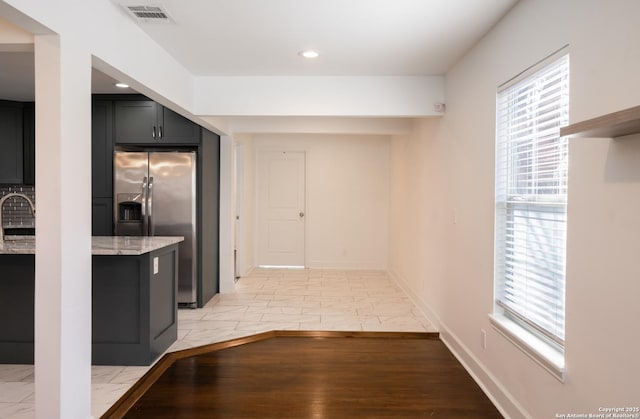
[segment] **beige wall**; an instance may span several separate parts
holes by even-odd
[[[437,326],[438,322],[438,315],[442,310],[444,283],[441,279],[445,274],[447,263],[446,245],[448,236],[447,225],[452,219],[452,210],[444,208],[444,201],[448,195],[447,162],[447,148],[440,144],[436,136],[440,125],[439,118],[415,121],[413,134],[393,137],[390,149],[390,164],[391,188],[390,192],[389,261],[389,272],[416,297],[416,301],[429,316],[432,322]]]
[[[370,135],[273,134],[252,136],[254,151],[260,148],[306,151],[306,266],[316,268],[387,269],[388,244],[389,168],[389,137]]]
[[[607,139],[571,139],[570,144],[566,318],[566,380],[562,384],[491,328],[487,315],[492,310],[493,262],[495,97],[498,86],[555,50],[569,43],[571,58],[571,122],[575,122],[640,104],[640,24],[640,2],[633,0],[523,0],[447,74],[447,111],[443,119],[418,121],[414,134],[393,138],[391,148],[390,268],[432,318],[439,320],[442,336],[510,417],[554,418],[557,413],[598,413],[600,407],[637,406],[640,369],[638,321],[640,317],[640,233],[640,136],[614,141]],[[480,330],[487,330],[487,349],[481,349]]]

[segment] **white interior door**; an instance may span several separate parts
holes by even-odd
[[[261,150],[258,154],[257,164],[258,258],[258,266],[304,267],[305,263],[305,153],[297,151],[275,151]]]

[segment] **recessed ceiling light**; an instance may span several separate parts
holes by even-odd
[[[305,50],[299,52],[299,55],[305,58],[311,59],[316,58],[320,55],[319,54],[317,51],[311,50]]]
[[[129,85],[128,85],[124,83],[115,83],[115,86],[119,88],[129,88]]]

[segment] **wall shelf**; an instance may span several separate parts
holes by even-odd
[[[631,108],[587,120],[566,126],[560,129],[560,135],[568,137],[615,138],[640,133],[640,106]]]

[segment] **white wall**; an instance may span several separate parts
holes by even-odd
[[[201,115],[240,116],[370,116],[388,117],[425,116],[440,115],[434,109],[433,105],[444,101],[443,76],[261,76],[201,77],[195,78],[196,103],[194,113]]]
[[[276,135],[253,135],[254,148],[286,149],[306,151],[306,266],[315,268],[387,269],[388,239],[389,161],[389,136],[319,135],[296,134]]]
[[[439,323],[438,315],[443,309],[443,280],[446,266],[446,249],[447,235],[446,224],[451,222],[451,212],[443,207],[443,202],[447,196],[446,162],[448,156],[442,154],[449,152],[436,140],[439,123],[439,117],[414,121],[413,134],[393,137],[390,148],[390,169],[391,185],[390,196],[389,255],[389,271],[400,284],[415,297],[414,301],[418,304],[436,327]],[[435,139],[423,142],[422,138]]]
[[[236,134],[262,134],[275,133],[279,134],[288,133],[301,134],[348,134],[393,135],[406,134],[412,131],[412,118],[398,118],[340,117],[293,117],[289,116],[281,117],[252,117],[227,117],[228,129]]]
[[[0,50],[5,51],[32,51],[33,49],[34,38],[32,33],[26,31],[0,16]],[[25,44],[30,47],[25,48]]]
[[[35,401],[37,418],[80,418],[89,416],[91,403],[91,281],[91,189],[91,138],[90,54],[83,46],[68,37],[53,35],[38,35],[34,38],[36,118],[35,122],[37,203],[34,306],[34,329]]]
[[[571,47],[571,122],[638,105],[640,101],[639,2],[635,0],[523,0],[446,75],[447,111],[441,120],[420,120],[413,135],[393,137],[391,151],[391,205],[390,268],[427,310],[440,321],[441,335],[510,417],[552,418],[565,413],[597,413],[600,407],[637,406],[639,402],[640,338],[638,331],[640,284],[640,216],[640,136],[625,140],[593,139],[571,139],[570,146],[566,318],[566,380],[562,384],[491,328],[487,315],[492,309],[493,277],[493,254],[495,107],[496,87],[567,43]],[[481,349],[480,329],[487,330],[488,349]],[[457,223],[452,223],[455,208]],[[415,224],[406,220],[418,217]]]
[[[138,91],[165,105],[169,105],[178,110],[192,110],[194,106],[194,77],[167,52],[147,36],[127,14],[123,9],[109,1],[99,1],[81,2],[74,0],[40,1],[26,0],[1,0],[0,5],[0,14],[21,27],[36,34],[53,32],[62,35],[68,35],[86,47],[92,55],[92,65],[106,73],[127,82]]]

